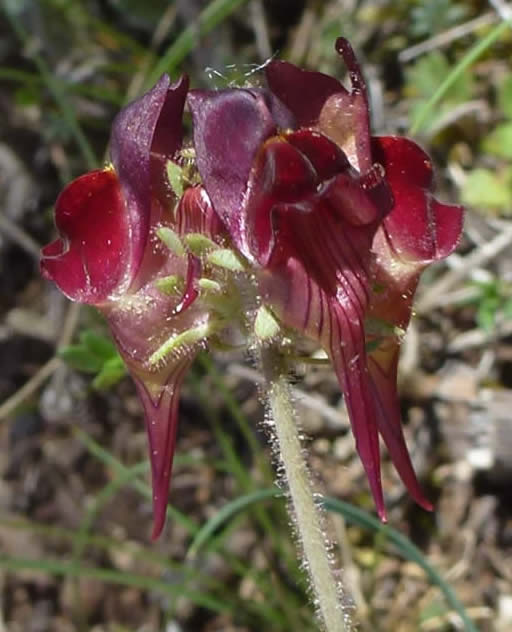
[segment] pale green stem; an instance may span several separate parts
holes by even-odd
[[[289,493],[292,516],[300,539],[305,565],[308,571],[317,611],[326,632],[343,632],[352,629],[347,613],[342,606],[342,588],[340,582],[335,579],[325,533],[319,508],[314,499],[309,471],[302,451],[289,384],[284,371],[283,359],[275,349],[263,347],[261,351],[262,368],[266,381],[267,395],[272,417],[272,422],[279,449],[279,466],[283,465]]]

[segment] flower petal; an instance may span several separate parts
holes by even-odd
[[[193,117],[194,127],[194,141],[196,153],[197,166],[206,190],[216,211],[228,229],[235,244],[240,246],[242,229],[240,210],[247,185],[250,170],[257,152],[264,141],[275,132],[275,127],[271,114],[261,94],[247,90],[227,90],[222,92],[191,91],[187,99]]]
[[[149,439],[153,482],[155,519],[154,538],[160,533],[164,521],[178,419],[178,401],[184,374],[203,345],[208,334],[209,310],[197,300],[196,282],[201,272],[196,257],[179,257],[169,252],[168,265],[159,272],[165,280],[166,275],[176,275],[186,281],[183,295],[171,294],[158,290],[154,282],[142,287],[134,295],[127,295],[118,300],[101,307],[120,353],[136,385],[139,396],[144,408],[146,425]]]
[[[396,137],[382,137],[371,140],[374,158],[384,167],[394,200],[394,206],[375,235],[372,248],[376,255],[373,280],[377,289],[371,295],[369,314],[371,318],[383,320],[392,328],[406,329],[411,318],[413,298],[419,281],[421,271],[429,264],[450,254],[458,243],[462,229],[463,212],[461,207],[442,204],[433,198],[431,191],[433,182],[432,165],[427,155],[412,140]],[[387,446],[394,464],[414,500],[427,510],[432,508],[420,488],[411,463],[403,435],[397,387],[397,373],[400,342],[399,334],[391,333],[380,338],[378,347],[369,354],[369,367],[377,403],[379,431]]]
[[[321,342],[332,359],[340,385],[344,393],[358,451],[368,476],[380,517],[384,520],[385,514],[380,475],[380,460],[377,427],[377,414],[366,362],[365,339],[363,322],[368,302],[368,274],[371,258],[370,247],[380,218],[387,209],[377,209],[355,177],[344,171],[322,183],[313,164],[321,171],[331,169],[321,153],[316,157],[312,148],[325,150],[324,137],[312,131],[310,138],[291,134],[288,143],[280,139],[268,141],[259,157],[263,162],[259,171],[262,184],[254,182],[254,190],[264,190],[267,197],[249,195],[247,227],[254,225],[262,238],[261,218],[271,216],[270,223],[272,248],[266,250],[262,247],[256,254],[265,267],[260,276],[260,286],[263,297],[285,324]],[[346,169],[346,161],[339,159],[339,169]]]
[[[379,220],[389,209],[389,201],[383,195],[374,199],[380,202],[386,200],[386,206],[376,206],[370,191],[383,186],[382,178],[376,177],[362,181],[357,173],[350,166],[344,154],[339,147],[322,134],[310,129],[270,138],[259,153],[253,167],[243,207],[240,212],[242,231],[240,246],[242,252],[264,266],[268,263],[276,244],[276,234],[283,230],[282,222],[292,222],[283,216],[289,211],[297,215],[297,226],[302,225],[301,215],[313,212],[320,200],[330,201],[331,205],[329,212],[337,216],[342,225],[346,222],[351,226],[371,225],[370,232],[372,236]],[[314,269],[332,289],[335,285],[334,270],[330,270],[320,261],[309,261],[306,269]],[[310,250],[306,244],[302,256],[306,258],[310,257]],[[304,230],[314,230],[314,223]]]
[[[336,50],[343,58],[351,79],[351,90],[349,91],[336,79],[318,72],[305,71],[289,63],[281,61],[273,61],[265,67],[265,71],[268,84],[272,92],[286,105],[296,118],[298,127],[314,127],[338,144],[348,157],[351,164],[361,172],[369,170],[372,164],[370,140],[369,109],[365,83],[354,53],[348,41],[339,37],[336,43]]]
[[[152,172],[166,173],[162,165],[166,158],[172,156],[181,144],[182,134],[181,120],[188,83],[187,79],[183,78],[171,85],[168,75],[163,75],[154,88],[120,111],[114,120],[111,139],[111,155],[113,164],[118,175],[126,205],[126,211],[131,232],[130,247],[125,254],[136,272],[141,262],[148,237],[151,215],[151,200]],[[156,166],[152,167],[153,160],[157,162]]]
[[[431,194],[433,175],[432,165],[428,156],[418,145],[406,138],[390,136],[372,138],[372,150],[375,161],[383,166],[392,191],[395,203],[392,212],[384,221],[383,227],[387,240],[397,259],[410,263],[424,265],[447,256],[456,248],[462,231],[463,215],[462,207],[443,204],[436,201]]]
[[[270,90],[294,115],[297,127],[310,127],[316,125],[320,116],[323,107],[328,98],[337,94],[347,94],[346,90],[338,80],[322,73],[304,70],[288,62],[278,60],[274,60],[265,66],[265,74]]]
[[[96,304],[105,301],[113,294],[123,290],[130,279],[130,262],[126,255],[130,248],[130,230],[118,178],[112,169],[94,171],[80,177],[67,186],[56,201],[55,222],[61,237],[42,249],[41,269],[44,277],[53,280],[64,294],[73,300],[86,303]]]
[[[173,460],[175,449],[178,420],[179,399],[183,380],[187,371],[195,358],[195,354],[189,354],[182,357],[178,356],[165,370],[153,375],[149,373],[143,378],[133,375],[139,397],[144,409],[146,426],[148,437],[152,476],[153,498],[153,524],[152,539],[157,539],[163,528],[165,522]]]
[[[220,243],[227,238],[227,233],[223,223],[215,211],[206,190],[201,186],[195,186],[187,189],[184,193],[175,212],[175,228],[179,235],[184,235],[190,233],[199,233],[211,239]]]
[[[403,433],[397,387],[397,377],[399,354],[399,342],[390,339],[381,344],[380,348],[370,354],[368,360],[368,366],[374,390],[374,396],[377,403],[377,418],[378,430],[385,443],[393,463],[402,480],[413,499],[428,512],[434,508],[426,498],[419,484],[412,464]]]
[[[313,235],[307,247],[316,251],[319,258],[323,258],[325,265],[335,265],[339,285],[335,293],[322,287],[322,279],[318,280],[311,274],[312,269],[302,262],[297,252],[300,243],[295,244],[294,252],[283,265],[270,266],[262,273],[261,280],[262,295],[285,324],[321,342],[332,360],[346,403],[359,455],[366,471],[379,516],[384,522],[386,518],[380,475],[380,459],[377,428],[377,413],[368,376],[364,339],[363,320],[365,301],[361,297],[361,288],[355,289],[360,272],[348,272],[349,266],[341,253],[347,249],[345,238],[330,238],[333,225],[327,221],[326,231],[319,229],[323,221],[319,221],[313,229],[316,237],[313,244]],[[316,220],[325,219],[324,215],[319,213]]]

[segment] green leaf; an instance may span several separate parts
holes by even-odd
[[[496,320],[496,315],[499,307],[500,299],[496,297],[494,299],[490,298],[482,301],[478,307],[476,315],[476,322],[481,329],[486,332],[492,332],[495,326]]]
[[[283,496],[283,492],[277,488],[270,488],[259,490],[243,495],[224,505],[222,509],[212,516],[200,529],[196,534],[187,552],[187,557],[191,558],[195,557],[201,548],[210,540],[217,530],[232,519],[239,513],[246,508],[252,505],[271,498],[277,498]]]
[[[506,209],[510,207],[512,203],[512,188],[509,182],[505,182],[497,175],[491,171],[483,168],[478,168],[469,173],[461,191],[462,201],[469,205],[486,209],[496,210]]]
[[[512,319],[512,298],[508,298],[510,299],[506,300],[503,306],[503,313],[506,319]]]
[[[232,611],[233,606],[227,599],[221,600],[198,590],[188,589],[185,584],[178,582],[171,582],[167,579],[162,579],[140,574],[106,568],[72,564],[46,558],[42,559],[22,558],[8,556],[2,553],[0,557],[0,567],[6,571],[17,572],[26,570],[59,576],[89,578],[109,584],[124,586],[131,586],[143,590],[155,591],[173,598],[182,595],[192,602],[198,605],[220,613]]]
[[[509,75],[501,84],[498,91],[498,103],[500,108],[505,116],[512,119],[512,75]]]
[[[411,11],[411,33],[417,37],[431,36],[456,24],[464,19],[468,13],[468,8],[450,0],[430,0],[427,2],[420,0],[420,4]]]
[[[485,152],[492,154],[505,159],[512,159],[512,122],[508,122],[499,125],[489,134],[483,139],[482,147]]]
[[[80,341],[86,348],[97,356],[106,360],[108,360],[118,355],[116,347],[109,337],[97,333],[91,330],[85,330],[80,335]]]
[[[58,350],[58,356],[62,358],[65,362],[75,369],[87,373],[95,373],[101,370],[103,365],[103,360],[95,354],[82,345],[69,345]]]
[[[92,382],[92,386],[97,390],[107,390],[121,380],[127,373],[126,368],[120,356],[116,356],[106,361],[101,369]]]

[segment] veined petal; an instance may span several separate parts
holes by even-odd
[[[166,275],[176,275],[184,281],[183,295],[163,292],[154,281],[119,300],[101,307],[109,325],[117,346],[130,374],[136,383],[138,394],[143,405],[149,442],[152,468],[155,521],[153,537],[158,537],[164,522],[178,419],[178,403],[181,386],[187,370],[199,350],[204,347],[207,338],[210,315],[207,308],[197,300],[196,284],[201,272],[200,262],[194,256],[180,257],[168,252],[168,267],[161,270],[162,278]]]
[[[214,208],[228,229],[235,245],[240,247],[242,231],[240,207],[242,206],[250,171],[257,152],[264,141],[275,132],[275,125],[262,94],[247,90],[227,90],[218,92],[194,91],[189,92],[188,103],[194,120],[194,141],[197,165],[202,181]]]
[[[385,512],[380,475],[380,460],[377,427],[377,412],[366,362],[365,338],[363,321],[368,302],[368,270],[370,266],[370,246],[377,223],[354,225],[350,222],[350,213],[345,218],[342,204],[336,207],[324,196],[305,212],[290,205],[274,209],[276,244],[261,278],[262,295],[285,324],[319,341],[331,357],[341,388],[344,393],[358,451],[367,474],[379,515],[385,521]],[[348,200],[352,193],[348,187]],[[337,178],[347,178],[342,174]]]
[[[382,196],[372,196],[372,190],[386,187],[381,176],[362,180],[357,172],[351,168],[344,154],[339,147],[322,134],[309,129],[270,138],[259,152],[253,167],[243,206],[240,211],[242,231],[241,251],[263,266],[267,265],[276,247],[276,235],[281,232],[280,243],[286,243],[289,231],[314,231],[319,220],[305,217],[315,212],[321,203],[330,202],[329,213],[340,222],[338,230],[343,231],[346,225],[349,232],[357,226],[369,226],[364,233],[372,238],[378,222],[389,209],[390,200]],[[306,243],[300,256],[308,259],[306,269],[314,269],[317,276],[322,276],[331,289],[335,286],[335,270],[329,270],[322,261],[311,260],[312,251]],[[383,203],[376,206],[375,201]]]
[[[367,369],[362,315],[365,307],[355,291],[351,289],[348,275],[342,282],[340,273],[340,288],[335,295],[323,289],[297,257],[290,257],[285,266],[268,268],[261,274],[261,293],[283,323],[319,341],[330,356],[345,399],[358,451],[368,478],[379,516],[385,522],[386,516],[381,483],[379,445],[377,430],[377,413]],[[337,257],[325,241],[321,247],[329,251],[328,258]],[[325,235],[323,231],[314,248],[319,246]]]
[[[56,226],[61,236],[42,250],[41,269],[44,277],[53,280],[62,292],[72,300],[93,304],[102,303],[112,295],[125,289],[131,278],[130,262],[125,253],[130,251],[130,230],[118,178],[112,169],[92,171],[80,177],[67,186],[57,199],[55,213]]]
[[[382,343],[379,349],[371,353],[368,358],[368,365],[371,378],[374,389],[373,393],[377,406],[377,418],[378,430],[385,443],[393,463],[402,480],[413,499],[427,511],[432,511],[432,505],[426,498],[420,486],[414,471],[403,433],[397,387],[397,377],[399,354],[399,344],[396,340],[390,339]]]
[[[165,522],[171,475],[177,435],[179,400],[182,384],[187,371],[195,358],[195,352],[184,355],[177,355],[165,369],[155,374],[149,373],[132,373],[139,397],[144,408],[146,427],[148,438],[152,477],[153,499],[153,524],[152,539],[157,539],[163,528]]]
[[[199,233],[211,239],[220,243],[227,238],[227,232],[223,223],[213,207],[206,191],[203,186],[195,186],[187,189],[184,193],[175,212],[175,228],[178,234],[185,235],[189,233]]]

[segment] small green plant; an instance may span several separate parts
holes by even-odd
[[[488,281],[474,281],[473,285],[477,288],[478,292],[471,302],[475,303],[477,307],[475,318],[479,328],[489,333],[494,330],[499,319],[512,319],[512,285],[497,278],[493,278]]]
[[[466,18],[468,14],[468,7],[462,3],[451,0],[431,0],[427,2],[420,1],[416,7],[411,10],[411,34],[420,37],[425,37],[430,36],[454,25]]]
[[[115,384],[126,375],[125,366],[113,343],[106,336],[87,329],[80,334],[78,344],[66,346],[59,350],[59,356],[63,359],[74,369],[95,375],[91,386],[98,390],[106,390]]]
[[[467,176],[462,188],[461,194],[463,202],[477,208],[484,209],[489,213],[510,216],[512,208],[512,75],[509,75],[499,86],[497,97],[497,101],[502,117],[502,121],[484,137],[481,143],[481,149],[495,164],[495,168],[479,167],[471,171]]]

